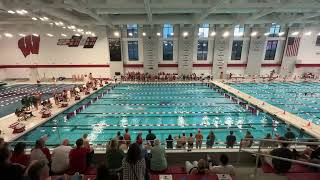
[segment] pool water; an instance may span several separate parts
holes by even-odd
[[[45,100],[51,97],[53,92],[61,92],[65,89],[70,89],[74,87],[76,85],[72,84],[56,84],[58,85],[50,84],[18,84],[14,85],[10,85],[0,86],[0,117],[2,117],[10,114],[15,112],[16,108],[20,108],[22,107],[21,100],[23,97],[27,96],[36,92],[42,92],[42,97],[41,95],[42,100]]]
[[[316,124],[320,126],[320,83],[311,82],[295,83],[288,82],[286,83],[251,83],[231,84],[229,85],[243,92],[253,96],[273,105],[278,107],[303,118]]]
[[[137,133],[142,132],[144,139],[147,134],[147,130],[151,129],[161,141],[165,141],[170,133],[173,137],[186,133],[188,137],[190,133],[196,134],[200,128],[205,138],[210,130],[214,130],[216,137],[216,141],[223,142],[231,129],[234,131],[239,141],[244,136],[247,130],[251,131],[255,138],[263,138],[268,133],[278,133],[283,135],[285,132],[286,125],[279,121],[273,121],[269,115],[262,113],[258,115],[252,113],[224,96],[215,89],[210,88],[204,84],[198,83],[170,84],[159,83],[161,84],[119,84],[106,95],[106,91],[111,87],[105,87],[49,121],[33,130],[20,138],[16,141],[25,141],[33,144],[34,141],[44,135],[48,136],[47,145],[55,145],[61,142],[63,138],[68,138],[73,143],[85,133],[88,133],[90,141],[95,144],[103,144],[107,140],[114,137],[118,131],[124,132],[124,128],[128,127],[131,134],[132,139],[136,138]],[[71,113],[83,105],[92,101],[92,104],[76,115],[66,120],[65,116]],[[104,96],[93,102],[102,92],[104,92]],[[294,130],[298,136],[298,131]]]

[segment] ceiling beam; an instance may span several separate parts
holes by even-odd
[[[150,6],[150,0],[144,0],[145,11],[147,12],[148,21],[151,25],[152,23],[152,14]]]
[[[102,17],[101,19],[101,17],[86,6],[82,1],[76,0],[72,0],[67,2],[71,2],[70,7],[75,10],[79,12],[84,13],[91,17],[97,21],[97,25],[105,25],[112,26],[110,22],[110,18],[109,20],[107,15],[104,20]]]
[[[196,17],[195,24],[199,24],[200,23],[205,19],[212,13],[218,9],[222,7],[222,5],[224,5],[225,0],[217,0],[211,8],[206,9],[203,13],[196,15]]]

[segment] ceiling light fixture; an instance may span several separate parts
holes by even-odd
[[[144,36],[146,36],[146,33],[144,32],[141,34]]]
[[[64,26],[61,28],[66,29],[66,27]]]
[[[50,37],[51,37],[55,36],[49,33],[45,34]]]
[[[223,33],[223,37],[227,37],[231,34],[227,31]]]
[[[75,36],[80,36],[80,34],[75,34]]]
[[[127,34],[130,36],[134,36],[133,35],[131,32]]]
[[[117,31],[115,31],[114,34],[114,36],[119,37],[120,35],[121,34]]]
[[[304,35],[309,36],[313,33],[310,31],[305,33],[304,34]]]
[[[175,34],[173,32],[169,34],[172,36]]]
[[[285,34],[284,32],[279,32],[278,35],[281,36]]]
[[[32,20],[37,21],[35,20],[39,20],[35,17],[32,17]]]
[[[96,36],[95,33],[91,33],[91,36],[95,37]]]
[[[11,14],[15,14],[15,12],[11,10],[6,11]]]
[[[47,21],[48,19],[49,21],[49,18],[44,16],[43,19]]]
[[[183,34],[183,37],[187,37],[188,36],[188,32],[183,32],[182,36]]]
[[[24,37],[27,35],[21,33],[20,35],[19,33],[19,36]]]
[[[263,34],[266,36],[269,36],[271,34],[268,32]]]
[[[29,12],[23,9],[20,11],[24,14],[27,14]]]
[[[300,32],[296,31],[291,34],[291,35],[295,36],[299,34],[299,33]]]
[[[257,35],[258,33],[255,31],[250,34],[252,37],[253,37]]]
[[[88,32],[86,32],[84,33],[88,35],[92,33],[90,31],[86,31]]]
[[[210,36],[215,36],[216,34],[216,32],[214,31],[210,33]]]
[[[66,37],[67,35],[62,33],[61,36]]]
[[[35,33],[34,33],[31,35],[38,37],[39,35]]]
[[[16,10],[16,13],[22,15],[24,14],[22,10]]]
[[[161,36],[161,33],[159,32],[156,33],[157,36]]]
[[[10,37],[9,38],[13,37],[13,35],[9,33],[4,33],[5,38],[6,37]]]

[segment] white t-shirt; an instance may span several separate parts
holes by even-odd
[[[61,145],[59,146],[53,150],[52,155],[52,159],[51,170],[56,173],[58,173],[66,171],[69,167],[69,153],[72,148],[69,146]]]
[[[218,174],[228,174],[232,176],[235,175],[235,171],[233,166],[232,165],[222,166],[223,165],[215,166],[211,166],[211,164],[209,168],[211,172]]]
[[[35,161],[33,160],[41,161],[45,161],[46,164],[50,163],[49,162],[46,156],[42,151],[41,149],[37,148],[35,150],[34,148],[31,152],[30,157],[30,162]]]

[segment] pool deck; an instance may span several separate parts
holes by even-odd
[[[251,104],[256,106],[263,110],[263,111],[273,115],[275,115],[280,119],[287,123],[292,125],[298,128],[298,129],[302,128],[306,131],[305,132],[319,139],[320,137],[320,126],[316,125],[312,122],[309,127],[308,125],[309,121],[306,120],[284,110],[269,104],[263,101],[253,97],[234,88],[227,85],[222,82],[213,80],[215,81],[210,81],[210,82],[223,89],[246,101]]]
[[[0,129],[2,132],[0,136],[0,137],[4,138],[5,141],[10,142],[22,136],[30,131],[35,128],[51,119],[51,118],[55,116],[79,102],[72,99],[68,102],[68,107],[62,108],[55,105],[53,98],[50,98],[51,103],[52,101],[51,117],[47,118],[41,118],[40,110],[41,108],[40,106],[39,110],[32,109],[32,113],[37,117],[32,117],[28,119],[25,121],[21,121],[19,122],[25,125],[25,131],[21,133],[13,134],[13,129],[8,127],[13,123],[17,122],[17,116],[13,113],[4,117],[0,118]],[[104,87],[97,87],[96,91],[91,90],[89,95],[85,95],[84,93],[80,93],[81,99],[80,101],[85,98],[89,96],[93,93]]]

